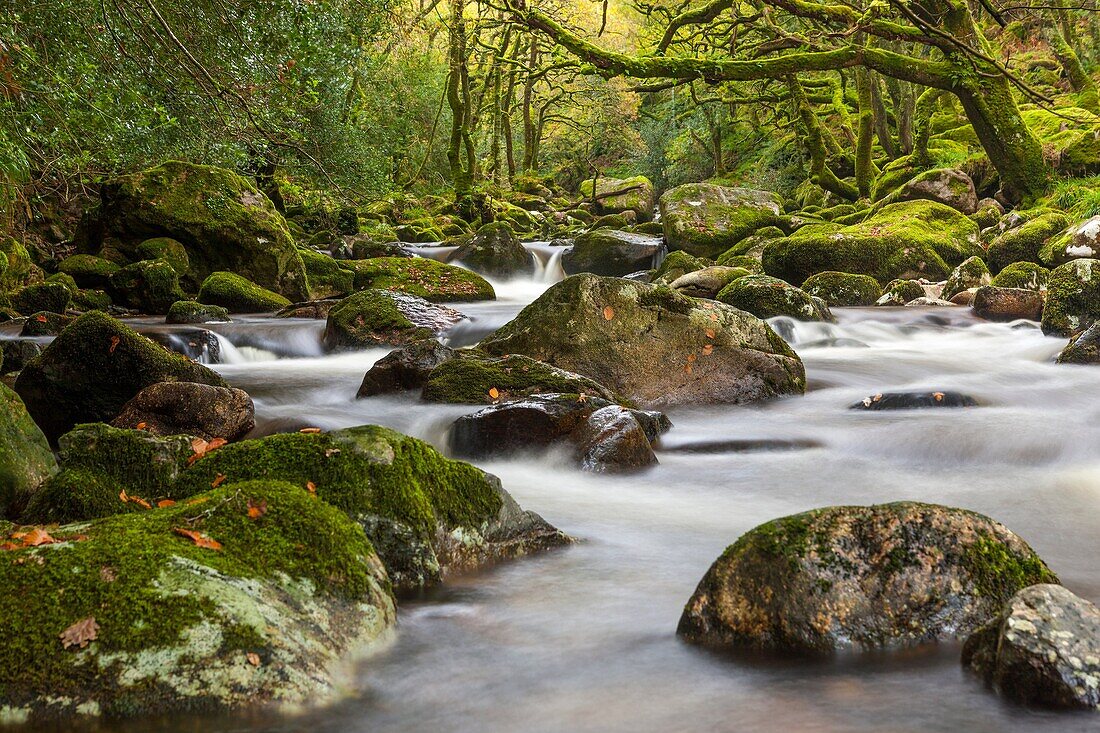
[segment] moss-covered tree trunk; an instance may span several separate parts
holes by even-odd
[[[452,115],[452,124],[447,153],[457,213],[464,219],[471,222],[477,220],[480,208],[474,200],[474,181],[476,169],[476,160],[469,128],[470,105],[464,0],[452,0],[449,33],[449,66],[446,90],[446,96]]]

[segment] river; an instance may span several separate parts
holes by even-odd
[[[1096,716],[1032,711],[1002,702],[960,666],[954,642],[882,654],[842,654],[827,659],[733,658],[684,644],[674,634],[681,608],[710,564],[739,534],[769,519],[826,505],[875,503],[909,499],[966,507],[991,515],[1030,542],[1073,592],[1100,603],[1100,369],[1052,364],[1064,341],[1043,336],[1034,323],[994,324],[973,319],[966,308],[836,309],[837,325],[773,322],[804,359],[809,382],[807,395],[753,406],[676,409],[669,413],[676,427],[661,440],[658,467],[627,477],[585,474],[554,454],[484,464],[520,502],[580,540],[575,546],[460,577],[400,607],[399,636],[392,646],[365,662],[349,684],[359,691],[340,704],[291,717],[258,714],[245,718],[189,718],[102,725],[96,729],[118,731],[282,731],[295,733],[625,731],[1015,732],[1099,730]],[[220,333],[224,361],[214,368],[254,397],[260,431],[379,423],[443,446],[448,424],[470,407],[427,405],[413,397],[354,399],[362,375],[386,349],[324,357],[317,344],[321,322],[247,318],[213,329]],[[502,285],[498,302],[456,306],[471,317],[451,334],[453,344],[471,343],[507,320],[556,278],[545,262],[535,279]],[[959,390],[977,398],[980,408],[858,413],[847,406],[874,392],[910,389]]]

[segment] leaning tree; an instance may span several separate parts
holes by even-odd
[[[1014,202],[1043,191],[1053,174],[1040,143],[1021,116],[1016,95],[1047,106],[1050,101],[1000,61],[982,29],[983,14],[997,22],[1004,22],[991,0],[863,0],[845,4],[823,0],[708,0],[700,4],[682,4],[665,12],[664,33],[649,54],[628,55],[607,50],[525,0],[503,0],[517,21],[546,35],[593,68],[599,75],[719,83],[737,81],[777,80],[783,83],[800,116],[810,152],[816,182],[847,197],[866,195],[873,117],[869,112],[875,101],[870,71],[894,81],[906,82],[929,89],[927,101],[946,92],[957,97],[978,139],[999,176],[1004,197]],[[858,190],[833,174],[824,163],[825,153],[820,124],[806,99],[799,74],[853,69],[860,107],[856,160]]]

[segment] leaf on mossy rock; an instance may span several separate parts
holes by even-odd
[[[65,650],[75,646],[81,649],[85,648],[90,641],[96,640],[98,634],[99,626],[94,617],[90,617],[80,620],[74,623],[63,631],[60,635],[60,639]]]
[[[227,444],[228,441],[223,438],[215,438],[209,441],[197,437],[192,439],[191,446],[194,454],[188,458],[188,466],[192,464],[207,454]]]
[[[178,527],[172,529],[176,533],[191,540],[196,546],[218,551],[222,549],[221,543],[201,532]]]

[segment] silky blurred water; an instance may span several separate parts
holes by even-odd
[[[973,320],[965,309],[838,309],[838,325],[773,321],[803,358],[809,378],[808,394],[756,406],[680,408],[669,413],[676,427],[662,440],[659,466],[637,476],[583,474],[556,456],[484,464],[520,502],[582,541],[572,547],[456,578],[422,598],[402,603],[397,643],[364,663],[350,684],[359,692],[340,704],[295,717],[187,718],[103,726],[118,731],[299,731],[312,733],[570,731],[753,731],[892,732],[1097,731],[1097,716],[1032,711],[1004,703],[959,666],[957,643],[882,654],[846,654],[825,660],[726,658],[683,643],[674,634],[681,608],[710,564],[739,534],[768,519],[825,505],[920,500],[975,509],[1000,520],[1032,544],[1075,593],[1100,602],[1100,367],[1057,366],[1052,359],[1065,342],[1043,336],[1032,323],[996,324]],[[235,351],[216,369],[255,398],[260,431],[380,423],[428,440],[442,448],[450,421],[473,408],[422,404],[413,396],[354,399],[362,375],[386,349],[324,357],[312,349],[321,330],[318,322],[261,320],[214,327]],[[877,391],[954,389],[974,396],[980,407],[873,413],[850,411],[848,405]],[[464,305],[466,334],[484,334],[506,321],[549,283],[526,281],[495,303]],[[692,445],[722,441],[779,440],[775,450],[692,453]]]

